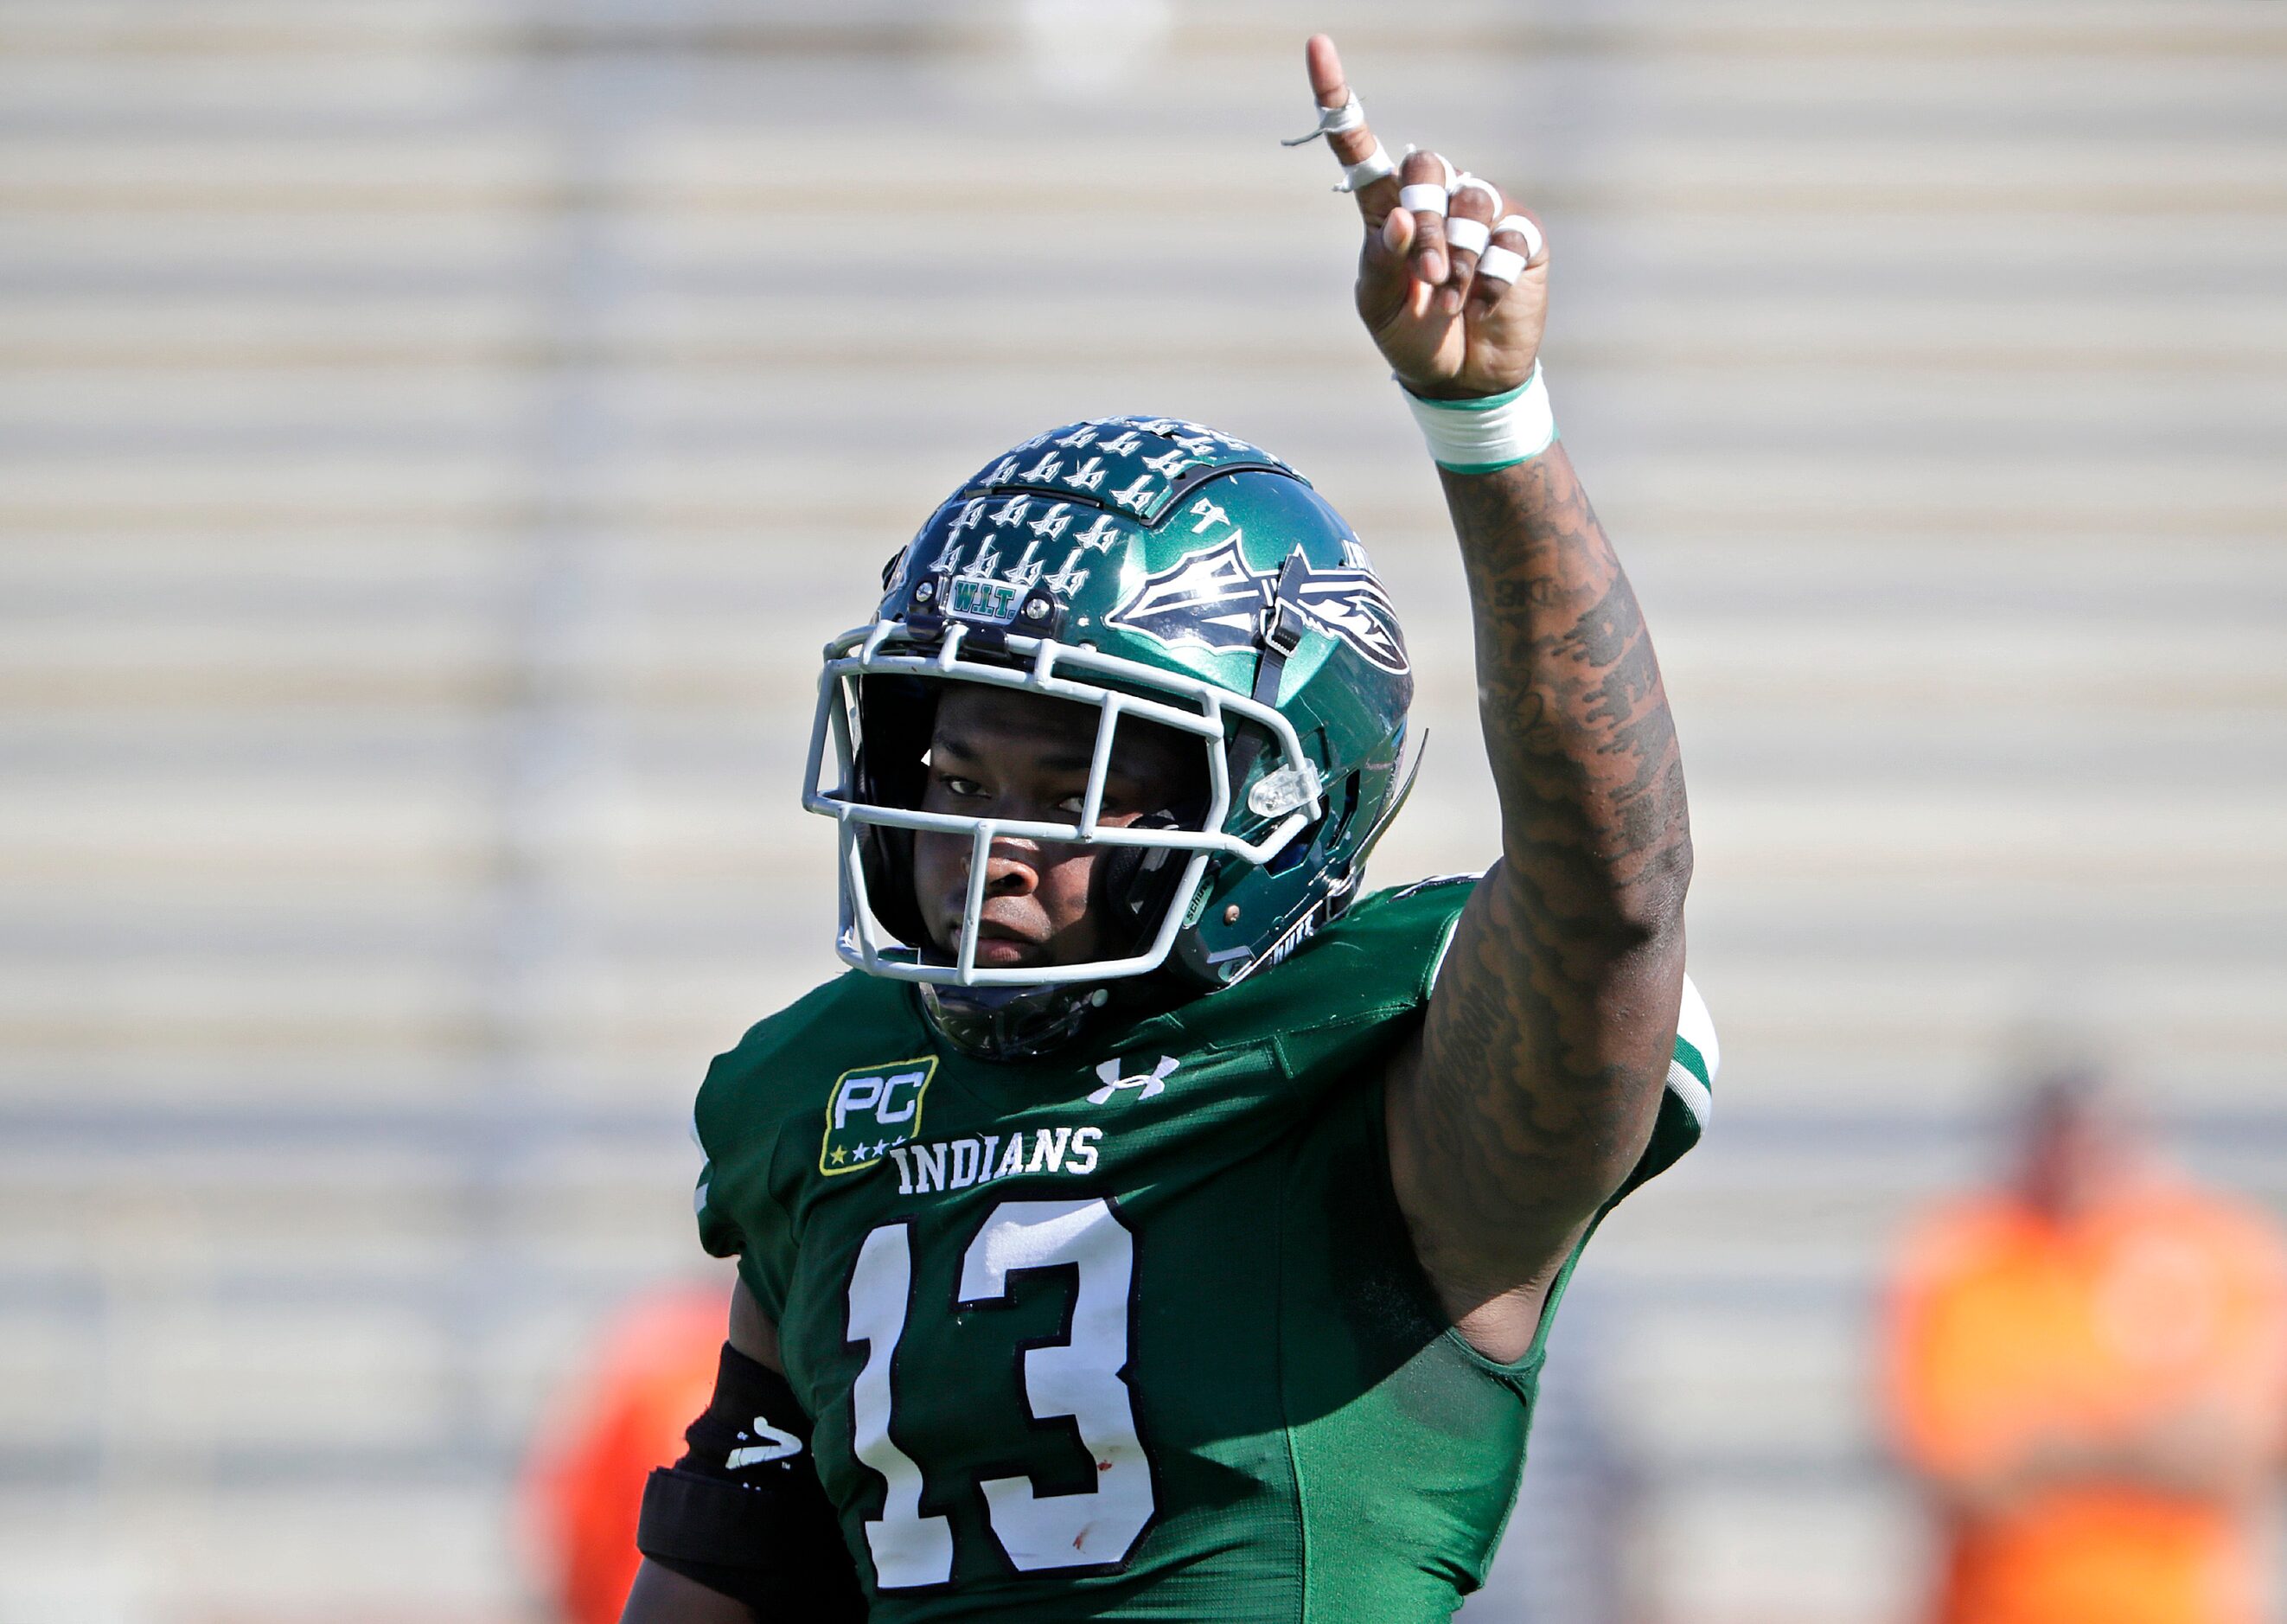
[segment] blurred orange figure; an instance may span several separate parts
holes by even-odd
[[[567,1399],[543,1413],[526,1469],[523,1496],[527,1520],[537,1536],[548,1588],[563,1624],[616,1624],[640,1560],[635,1541],[643,1487],[652,1468],[671,1464],[685,1453],[684,1430],[708,1406],[726,1328],[728,1286],[712,1284],[661,1293],[632,1303],[610,1326],[599,1359]]]
[[[2104,1093],[2086,1078],[2068,1075],[2040,1086],[2028,1112],[2014,1187],[1942,1208],[1912,1238],[1895,1294],[1889,1330],[1891,1397],[1899,1446],[1937,1502],[1948,1543],[1935,1614],[1941,1624],[2257,1624],[2261,1587],[2251,1521],[2287,1422],[2287,1266],[2271,1224],[2249,1209],[2165,1176]]]

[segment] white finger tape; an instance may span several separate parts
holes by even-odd
[[[1506,206],[1506,201],[1499,188],[1484,179],[1471,173],[1463,172],[1455,178],[1450,189],[1456,197],[1462,192],[1473,190],[1483,193],[1488,200],[1493,215],[1500,217]]]
[[[1539,228],[1529,217],[1519,214],[1503,216],[1495,225],[1492,231],[1496,234],[1506,231],[1514,232],[1523,236],[1527,243],[1523,257],[1528,263],[1539,257],[1545,241]]]
[[[1444,230],[1448,247],[1458,251],[1480,254],[1486,249],[1491,234],[1491,228],[1487,222],[1457,215],[1449,218]]]
[[[1521,463],[1544,452],[1557,438],[1549,400],[1539,362],[1525,384],[1499,395],[1469,400],[1430,400],[1403,391],[1434,459],[1443,468],[1463,474],[1483,474]]]
[[[1477,280],[1512,284],[1526,265],[1525,257],[1508,248],[1496,245],[1484,250],[1476,267],[1475,276]]]
[[[1312,130],[1303,135],[1281,140],[1281,146],[1298,147],[1324,136],[1345,132],[1365,126],[1365,119],[1362,106],[1355,93],[1351,91],[1344,103],[1337,107],[1321,107],[1318,109],[1318,123]]]
[[[1448,193],[1443,186],[1433,183],[1419,183],[1404,186],[1399,194],[1399,206],[1415,213],[1424,213],[1444,216],[1446,211]]]
[[[1350,193],[1397,172],[1397,165],[1382,145],[1378,140],[1373,152],[1357,163],[1344,166],[1343,178],[1333,188],[1336,192]]]
[[[1450,194],[1454,189],[1461,178],[1460,174],[1443,154],[1434,153],[1428,154],[1440,164],[1443,188]],[[1415,144],[1408,144],[1404,155],[1408,157],[1424,150]]]

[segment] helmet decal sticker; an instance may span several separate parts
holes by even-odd
[[[1068,535],[1080,513],[1072,503],[1018,495],[999,499],[969,498],[944,530],[944,545],[929,570],[941,580],[938,597],[949,615],[1006,625],[1031,588],[1043,582],[1057,597],[1074,598],[1089,578],[1082,561],[1092,552],[1108,552],[1120,533],[1118,523],[1101,512],[1088,529]],[[967,537],[976,538],[976,552],[964,562]],[[1012,562],[1004,552],[1002,543],[1017,553]]]
[[[1272,603],[1278,571],[1250,569],[1240,548],[1240,532],[1235,529],[1211,548],[1184,555],[1168,568],[1151,574],[1106,616],[1108,623],[1138,631],[1172,647],[1188,645],[1223,653],[1253,647],[1264,610]],[[1347,564],[1324,570],[1306,563],[1298,611],[1311,629],[1346,643],[1373,665],[1394,675],[1406,675],[1411,669],[1393,606],[1380,581],[1365,564],[1363,549],[1346,549]]]
[[[1120,526],[1108,514],[1099,513],[1090,527],[1074,538],[1079,546],[1087,551],[1101,551],[1107,553],[1121,534]]]
[[[1129,417],[1082,422],[1062,432],[1048,431],[1010,449],[969,482],[965,489],[1006,495],[1013,486],[1050,497],[1071,493],[1114,513],[1154,523],[1184,487],[1238,463],[1292,472],[1274,457],[1243,440],[1183,419]]]
[[[1041,518],[1031,522],[1027,527],[1036,538],[1054,539],[1062,535],[1072,521],[1071,504],[1065,502],[1058,502],[1051,505]]]
[[[1147,511],[1162,493],[1153,488],[1151,481],[1148,476],[1139,475],[1128,487],[1112,493],[1113,502],[1139,513]]]

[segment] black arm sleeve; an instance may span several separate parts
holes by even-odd
[[[671,1468],[653,1471],[644,1494],[637,1545],[646,1559],[748,1605],[764,1624],[783,1620],[819,1624],[863,1624],[867,1610],[857,1571],[811,1459],[811,1426],[784,1377],[724,1344],[708,1409],[685,1430],[686,1454]]]

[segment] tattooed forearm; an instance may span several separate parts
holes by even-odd
[[[1503,858],[1479,887],[1456,931],[1418,1052],[1392,1077],[1392,1170],[1422,1259],[1456,1311],[1532,1281],[1628,1170],[1649,1132],[1665,1073],[1682,971],[1682,904],[1691,865],[1681,759],[1656,658],[1632,590],[1560,445],[1532,462],[1488,476],[1444,476],[1472,595],[1482,723],[1501,806]]]
[[[1502,805],[1505,848],[1511,860],[1545,867],[1556,856],[1578,866],[1582,881],[1623,892],[1644,890],[1643,904],[1658,904],[1688,863],[1688,835],[1674,734],[1655,655],[1634,596],[1560,445],[1532,462],[1487,476],[1444,476],[1472,594],[1482,720]]]

